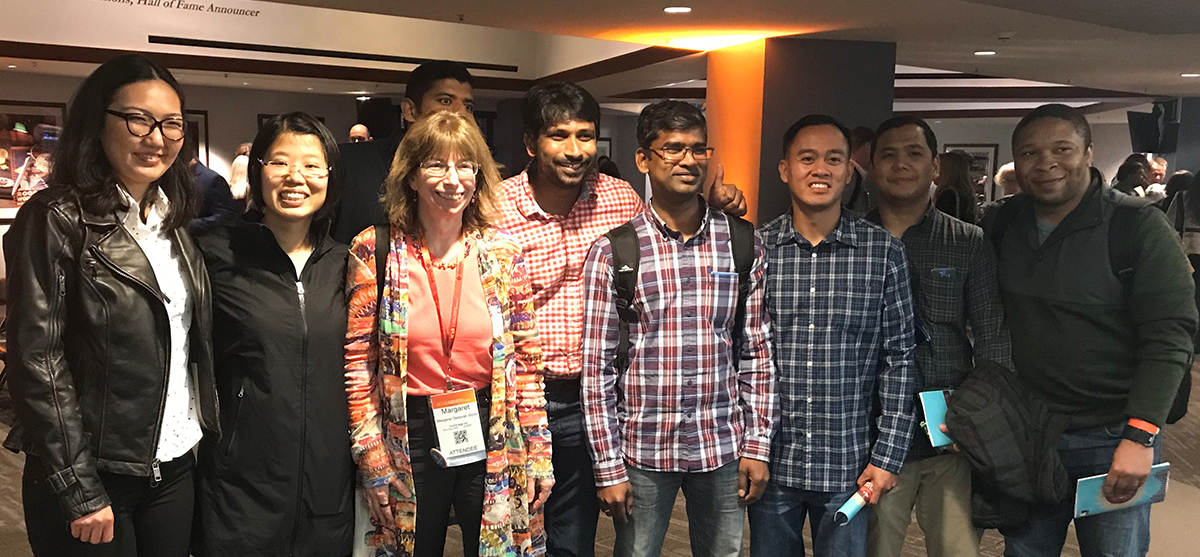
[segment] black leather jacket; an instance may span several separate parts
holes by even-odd
[[[83,210],[73,190],[56,186],[36,194],[22,207],[4,241],[8,283],[8,369],[17,418],[4,447],[38,457],[48,475],[47,481],[70,519],[84,516],[111,504],[97,471],[139,476],[151,476],[160,434],[170,366],[170,322],[151,264],[115,214],[97,215]],[[171,243],[179,253],[193,302],[189,369],[204,435],[219,438],[218,408],[213,376],[211,342],[211,298],[203,258],[185,230],[174,230]]]

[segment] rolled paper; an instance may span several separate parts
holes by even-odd
[[[861,509],[866,506],[873,492],[872,486],[872,482],[868,481],[848,500],[837,510],[833,519],[835,524],[842,526],[848,524]]]

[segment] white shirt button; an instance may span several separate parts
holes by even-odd
[[[807,367],[812,367],[812,362],[810,361],[807,362]]]
[[[809,397],[805,399],[807,403],[811,403],[813,398]]]
[[[809,328],[811,330],[815,329],[815,324],[810,323]]]
[[[810,287],[810,293],[815,293],[816,291],[815,287]]]
[[[815,259],[816,257],[817,259],[817,255],[816,253],[812,253],[811,257]]]
[[[809,432],[805,434],[807,438],[811,438],[813,433]]]

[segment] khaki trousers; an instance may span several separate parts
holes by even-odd
[[[867,556],[872,557],[900,557],[914,509],[918,523],[924,533],[928,557],[978,557],[982,531],[974,527],[971,520],[971,468],[965,458],[956,454],[946,454],[904,463],[896,487],[880,499],[869,515]]]

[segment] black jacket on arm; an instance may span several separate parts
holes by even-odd
[[[38,457],[49,473],[48,483],[58,495],[64,512],[72,521],[111,504],[97,471],[150,477],[162,426],[170,364],[170,321],[152,266],[117,214],[95,215],[82,209],[74,190],[54,186],[35,195],[22,208],[4,239],[8,282],[8,372],[17,417],[4,447]],[[220,434],[212,367],[209,285],[202,257],[186,231],[176,228],[170,239],[178,252],[193,301],[193,318],[190,328],[189,376],[194,385],[200,424],[207,438],[216,439]]]
[[[201,445],[197,498],[199,527],[194,530],[194,554],[204,556],[349,556],[354,519],[353,482],[356,469],[350,455],[349,418],[344,376],[344,347],[347,324],[345,287],[348,247],[327,237],[328,222],[316,223],[323,235],[300,274],[298,288],[295,267],[267,227],[259,223],[262,214],[251,210],[240,223],[220,228],[199,239],[213,284],[215,369],[225,434],[220,442]]]

